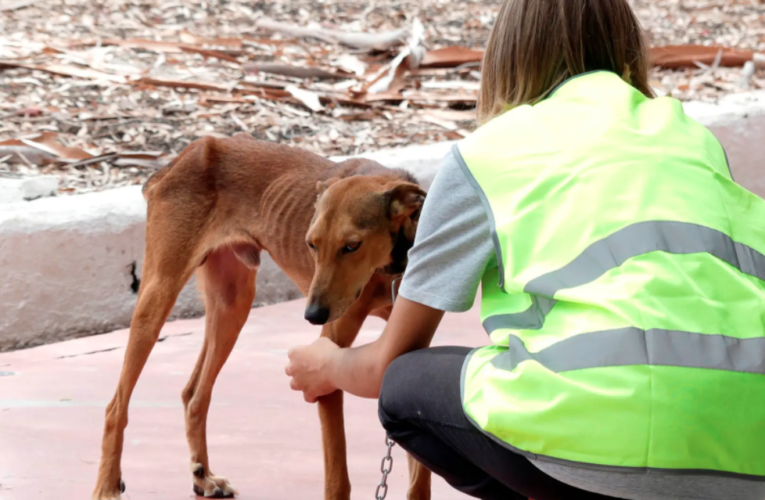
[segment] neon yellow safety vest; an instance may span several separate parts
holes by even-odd
[[[482,200],[492,225],[498,266],[483,276],[481,318],[493,345],[474,350],[464,364],[462,382],[464,410],[473,423],[500,443],[532,458],[600,469],[614,467],[621,472],[692,472],[740,475],[765,481],[765,201],[733,182],[722,146],[706,128],[686,116],[679,101],[669,98],[648,99],[613,73],[600,71],[570,79],[540,104],[516,107],[491,121],[455,146],[455,153]]]

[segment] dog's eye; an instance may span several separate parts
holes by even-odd
[[[313,242],[308,241],[306,243],[308,247],[312,250],[317,250],[316,246],[312,243]]]
[[[356,243],[350,243],[344,247],[343,248],[343,252],[346,253],[351,253],[357,251],[361,245],[361,241]]]

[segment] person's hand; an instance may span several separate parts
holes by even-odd
[[[288,351],[289,362],[285,370],[286,374],[291,377],[290,387],[294,390],[303,392],[305,401],[313,404],[320,397],[334,392],[337,388],[332,385],[329,379],[329,372],[333,353],[340,348],[335,343],[325,337],[321,337],[310,345],[295,347]]]

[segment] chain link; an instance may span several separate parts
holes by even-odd
[[[397,297],[397,293],[396,284],[403,278],[400,276],[392,280],[391,285],[391,293],[392,303],[395,303]]]
[[[382,478],[375,491],[375,500],[383,500],[386,498],[388,491],[387,479],[392,470],[393,464],[393,459],[391,453],[393,447],[396,444],[386,436],[386,440],[387,452],[386,456],[382,459],[380,469],[382,474]],[[391,284],[391,294],[392,302],[395,303],[397,296],[396,284],[401,280],[401,277],[396,277]]]
[[[375,497],[376,500],[383,500],[386,498],[388,491],[387,479],[392,470],[393,464],[393,459],[391,453],[393,447],[396,444],[386,436],[386,440],[387,452],[386,456],[382,459],[381,464],[382,479],[376,488]]]

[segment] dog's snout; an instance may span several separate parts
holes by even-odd
[[[320,306],[316,304],[309,304],[305,311],[305,315],[304,316],[307,321],[314,325],[321,325],[325,324],[328,320],[330,315],[330,309],[325,307]]]

